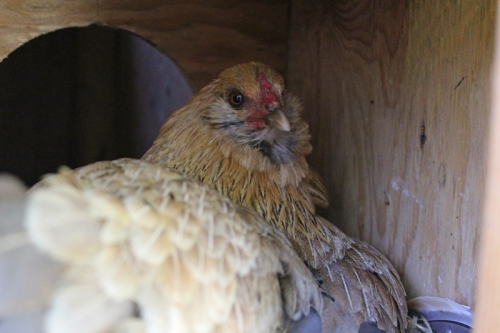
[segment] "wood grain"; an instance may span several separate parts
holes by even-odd
[[[432,295],[446,297],[465,304],[472,304],[477,273],[476,259],[479,246],[479,225],[485,179],[486,135],[489,119],[490,77],[493,39],[494,1],[450,0],[436,2],[398,1],[373,2],[364,0],[348,1],[294,0],[291,6],[288,76],[289,89],[300,96],[305,106],[305,119],[310,123],[315,151],[309,161],[324,177],[330,196],[329,218],[348,233],[372,244],[389,257],[402,276],[409,298],[421,295]]]
[[[285,72],[285,60],[287,29],[287,0],[257,1],[194,0],[181,2],[172,0],[138,0],[130,1],[108,0],[80,0],[76,1],[46,0],[42,1],[28,0],[2,0],[0,4],[0,60],[24,43],[40,35],[62,28],[99,24],[124,29],[138,34],[156,46],[180,65],[195,89],[201,88],[214,78],[220,71],[234,64],[250,61],[260,61],[272,66],[281,72]]]

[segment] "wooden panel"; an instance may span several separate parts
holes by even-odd
[[[500,31],[500,20],[497,16],[496,25],[495,56],[494,63],[492,95],[492,111],[488,145],[487,171],[484,213],[482,235],[482,244],[480,254],[479,278],[477,292],[477,302],[475,324],[476,332],[497,332],[500,325],[500,318],[497,311],[500,307],[500,265],[498,265],[498,259],[500,255],[500,144]]]
[[[53,0],[38,1],[34,0],[5,0],[0,2],[0,60],[22,44],[37,36],[60,28],[72,26],[84,26],[96,23],[122,28],[137,33],[151,42],[176,61],[192,81],[195,87],[200,88],[206,84],[225,68],[238,63],[250,61],[260,61],[268,64],[283,72],[285,68],[287,0],[257,1],[194,0],[181,2],[172,0],[138,0],[132,1],[110,0],[75,0],[71,1]]]
[[[311,126],[315,150],[310,161],[325,179],[330,196],[329,218],[351,235],[358,237],[374,245],[390,258],[402,276],[410,298],[419,295],[439,295],[467,304],[472,304],[477,272],[478,231],[484,183],[485,141],[489,112],[489,80],[492,56],[494,1],[450,0],[436,2],[400,1],[347,1],[296,0],[292,2],[288,72],[289,89],[301,97],[305,106],[304,116]]]

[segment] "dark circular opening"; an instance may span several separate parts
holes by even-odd
[[[171,112],[185,103],[193,95],[190,87],[180,71],[170,59],[145,40],[126,31],[97,26],[83,28],[67,28],[38,37],[14,51],[0,65],[0,171],[15,174],[30,186],[38,181],[43,174],[56,171],[59,166],[66,165],[73,168],[97,161],[126,157],[139,158],[151,145],[165,119]]]

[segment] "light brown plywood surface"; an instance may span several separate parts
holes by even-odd
[[[209,82],[222,70],[235,64],[250,61],[260,61],[272,66],[281,72],[285,70],[287,15],[288,2],[283,0],[255,1],[194,0],[190,1],[140,0],[131,1],[105,0],[47,0],[43,1],[25,0],[5,0],[0,2],[0,61],[21,45],[38,36],[61,28],[99,24],[124,29],[138,34],[155,45],[178,63],[184,72],[192,81],[195,88],[199,89]]]
[[[348,233],[372,244],[390,258],[402,276],[410,298],[420,295],[432,295],[446,297],[465,304],[472,304],[477,273],[477,256],[485,171],[486,143],[490,104],[490,80],[495,2],[466,0],[430,2],[412,1],[343,1],[297,0],[292,2],[288,71],[289,89],[300,96],[305,106],[304,116],[311,125],[314,150],[310,162],[321,174],[327,184],[331,205],[327,213],[331,220]]]

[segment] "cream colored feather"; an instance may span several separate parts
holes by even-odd
[[[285,332],[290,322],[309,314],[311,306],[320,312],[322,308],[322,298],[314,277],[294,252],[286,238],[263,221],[257,214],[239,206],[205,186],[170,169],[143,161],[124,159],[115,161],[96,163],[76,170],[62,169],[58,174],[46,177],[29,192],[26,214],[26,228],[31,239],[39,248],[66,268],[54,291],[45,324],[48,333],[141,332],[209,333],[214,332]]]
[[[31,333],[40,332],[39,327],[42,323],[44,310],[50,299],[53,291],[55,278],[61,273],[61,265],[41,253],[29,241],[23,230],[23,213],[25,205],[25,197],[26,187],[16,178],[10,175],[2,174],[0,178],[0,333]],[[38,272],[35,277],[33,272]]]

